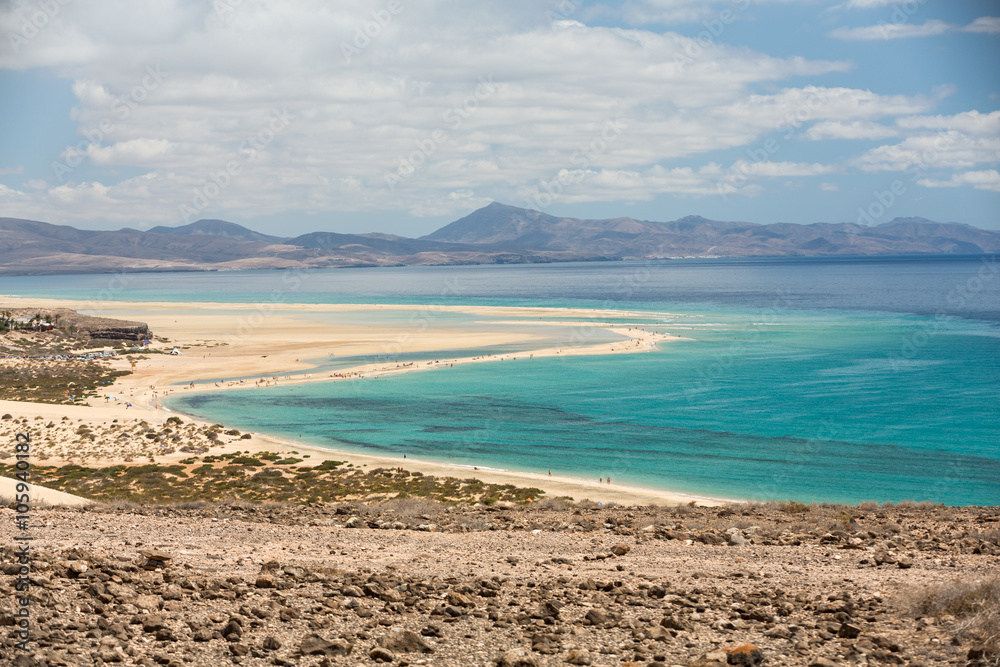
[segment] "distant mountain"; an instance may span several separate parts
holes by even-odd
[[[184,226],[174,227],[157,226],[149,230],[149,233],[175,235],[205,235],[216,236],[239,241],[247,241],[267,243],[282,243],[282,238],[263,234],[253,231],[235,223],[214,219],[202,219]]]
[[[223,220],[202,220],[179,227],[157,227],[145,232],[128,228],[115,231],[79,230],[69,226],[11,218],[0,218],[0,275],[98,272],[304,268],[367,266],[511,263],[649,258],[936,254],[983,254],[1000,252],[1000,233],[956,223],[939,223],[920,218],[899,218],[872,228],[851,223],[774,224],[716,221],[692,215],[668,223],[621,218],[599,220],[564,218],[495,202],[418,239],[378,233],[346,234],[319,231],[291,238],[266,235]]]
[[[429,240],[540,251],[574,252],[583,256],[599,255],[629,258],[709,256],[743,257],[752,256],[871,255],[894,254],[973,254],[997,252],[1000,248],[1000,234],[957,223],[939,223],[917,218],[897,219],[872,228],[849,223],[803,225],[788,223],[762,225],[753,223],[714,221],[698,216],[689,216],[670,222],[657,222],[624,218],[593,220],[554,217],[537,211],[508,206],[495,202],[424,237]]]
[[[199,227],[189,233],[158,233],[127,229],[112,231],[77,230],[71,227],[18,219],[0,218],[0,274],[39,274],[119,271],[200,270],[216,266],[251,264],[245,268],[264,268],[268,266],[281,266],[311,253],[302,248],[277,245],[267,242],[237,240],[210,233]]]

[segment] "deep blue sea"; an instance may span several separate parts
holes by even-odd
[[[413,304],[415,309],[373,317],[422,318],[431,326],[478,326],[473,315],[435,313],[427,304],[461,304],[589,307],[627,311],[617,320],[687,337],[648,354],[528,359],[442,368],[390,378],[280,387],[272,391],[193,395],[175,398],[172,407],[206,419],[330,447],[487,467],[556,473],[729,498],[843,502],[925,500],[954,504],[1000,505],[1000,263],[989,257],[706,260],[453,267],[420,267],[268,272],[181,273],[0,278],[0,293],[86,300]],[[577,339],[604,340],[584,324],[571,332]],[[423,358],[454,356],[444,351]]]

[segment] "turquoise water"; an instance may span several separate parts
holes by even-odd
[[[1000,445],[995,431],[1000,419],[1000,282],[992,258],[895,258],[887,260],[736,260],[487,267],[420,267],[287,273],[174,274],[0,279],[0,292],[84,299],[259,302],[538,305],[611,308],[641,312],[645,327],[689,337],[647,354],[517,360],[436,369],[389,378],[179,397],[173,407],[213,421],[333,447],[487,467],[557,473],[730,498],[789,498],[804,501],[929,500],[951,504],[1000,505]],[[474,326],[472,317],[421,310],[433,327]],[[414,317],[411,310],[378,318]],[[592,332],[584,326],[574,332],[585,338]]]
[[[609,475],[617,482],[732,498],[791,498],[803,501],[928,500],[953,504],[1000,504],[1000,455],[996,442],[998,371],[996,337],[955,325],[929,339],[918,359],[894,359],[887,355],[918,321],[906,318],[841,314],[790,316],[782,323],[759,327],[730,323],[693,341],[673,342],[649,354],[532,359],[442,368],[386,379],[284,387],[258,392],[187,396],[173,403],[183,411],[241,427],[359,451],[447,461],[473,466],[552,472],[595,478]]]

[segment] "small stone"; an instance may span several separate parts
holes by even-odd
[[[446,598],[448,604],[460,607],[475,607],[475,603],[467,597],[461,594],[454,592],[449,592]]]
[[[427,637],[441,638],[443,635],[441,629],[437,625],[430,624],[421,629],[420,634]]]
[[[539,606],[535,613],[536,618],[558,618],[560,611],[560,605],[553,601],[544,601]]]
[[[859,627],[844,622],[837,631],[837,636],[841,638],[854,639],[860,635],[861,631]]]
[[[567,656],[565,661],[569,664],[574,665],[592,665],[592,659],[588,650],[578,650],[572,652]]]
[[[503,653],[496,661],[496,667],[537,667],[537,663],[532,655],[527,651],[523,649],[512,649]]]
[[[911,560],[907,558],[902,558],[897,561],[897,567],[900,569],[907,569],[912,568],[913,564]]]
[[[724,649],[727,655],[727,663],[730,665],[736,665],[742,667],[754,667],[764,661],[764,656],[762,650],[753,644],[741,644]]]
[[[230,619],[226,625],[222,630],[221,633],[224,637],[228,637],[234,635],[237,639],[243,636],[243,627],[234,619]]]
[[[418,634],[412,631],[394,627],[378,642],[381,646],[391,651],[406,652],[411,652],[430,653],[434,651]]]
[[[808,667],[839,667],[837,663],[827,658],[823,657],[817,657],[810,661]]]
[[[660,621],[660,625],[664,628],[680,631],[687,631],[690,629],[686,624],[672,616],[666,616]]]
[[[380,647],[374,647],[369,653],[369,657],[376,662],[382,663],[383,662],[393,662],[395,659],[395,655],[387,649]]]
[[[304,638],[300,644],[299,651],[305,655],[344,656],[349,655],[353,648],[353,645],[341,639],[329,641],[316,634]]]
[[[85,573],[89,569],[87,563],[83,561],[78,560],[69,562],[68,568],[69,572],[71,572],[74,578],[80,575]]]
[[[271,651],[275,651],[281,649],[281,643],[276,637],[272,636],[268,636],[263,642],[262,646],[266,650]]]
[[[166,627],[164,620],[161,616],[152,614],[143,617],[141,622],[142,622],[143,631],[149,633],[154,633]]]
[[[612,549],[612,553],[616,556],[623,556],[627,554],[631,551],[631,547],[626,544],[616,544]]]
[[[177,638],[173,631],[168,627],[164,627],[156,632],[155,637],[157,641],[177,641]]]
[[[241,657],[246,656],[249,652],[249,647],[243,644],[235,643],[230,645],[229,649],[231,653],[235,656]]]

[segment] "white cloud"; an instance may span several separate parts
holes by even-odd
[[[543,208],[556,199],[561,203],[583,203],[612,200],[638,201],[651,199],[663,193],[696,197],[727,195],[753,196],[762,192],[765,179],[813,176],[838,172],[837,166],[830,165],[784,162],[752,162],[740,160],[725,168],[714,162],[697,168],[685,167],[667,168],[657,165],[642,170],[622,169],[561,169],[533,187],[520,188],[514,195],[514,201],[528,207]]]
[[[772,162],[773,161],[753,162],[739,161],[733,165],[733,169],[738,172],[763,177],[799,177],[821,175],[833,173],[838,170],[836,166],[816,163]]]
[[[932,188],[953,187],[971,186],[977,189],[995,192],[1000,192],[1000,173],[996,170],[983,170],[981,171],[972,171],[955,174],[948,180],[922,179],[918,181],[919,185]]]
[[[949,116],[918,116],[904,117],[897,120],[897,124],[900,128],[911,129],[953,130],[969,134],[987,137],[993,135],[1000,136],[1000,110],[985,114],[974,110]]]
[[[897,3],[899,0],[849,0],[846,6],[851,9],[867,9],[885,6]]]
[[[850,62],[781,57],[668,32],[588,26],[585,5],[553,22],[550,9],[532,0],[477,4],[475,13],[458,0],[409,3],[384,26],[371,23],[385,0],[326,3],[316,0],[241,0],[231,14],[217,15],[210,4],[180,0],[109,0],[99,3],[70,2],[17,53],[0,48],[0,68],[47,67],[72,81],[80,143],[50,157],[55,161],[83,154],[86,168],[71,168],[17,194],[18,215],[62,221],[91,220],[177,224],[200,193],[213,192],[198,215],[246,218],[289,211],[408,211],[415,215],[447,215],[493,199],[518,200],[564,172],[566,201],[642,200],[664,193],[711,196],[739,164],[721,168],[713,151],[758,149],[769,138],[777,138],[783,151],[791,133],[813,139],[906,137],[945,131],[928,126],[890,125],[897,116],[930,125],[936,99],[809,84],[828,74],[849,72]],[[705,20],[734,5],[729,1],[637,0],[626,5],[636,21]],[[836,172],[835,166],[791,160],[778,150],[737,189],[742,195],[759,192],[775,177],[814,176]],[[0,5],[0,33],[20,26],[20,5]],[[385,180],[404,163],[416,167],[391,190]],[[287,111],[290,121],[276,133],[269,128],[275,113]],[[876,168],[890,157],[872,156],[867,167]],[[149,67],[164,74],[152,82]],[[609,135],[608,123],[623,126]]]
[[[955,29],[955,26],[939,20],[931,20],[922,24],[896,23],[883,23],[876,25],[848,28],[844,27],[838,28],[830,32],[830,36],[843,40],[863,40],[861,41],[900,39],[905,38],[933,36],[945,34]]]
[[[23,197],[25,193],[14,189],[7,186],[3,184],[0,184],[0,197],[10,199],[17,197]]]
[[[146,166],[157,163],[172,152],[177,145],[165,139],[155,139],[139,138],[113,144],[109,146],[100,146],[94,143],[88,146],[87,155],[95,164],[104,165],[135,165]]]
[[[872,140],[883,139],[899,135],[899,130],[891,127],[868,121],[856,121],[847,123],[836,121],[828,121],[815,124],[807,130],[805,135],[808,139],[815,140],[840,139],[868,139]]]
[[[832,183],[824,182],[820,184],[820,190],[827,192],[835,192],[839,190],[839,186]]]
[[[934,36],[957,32],[996,34],[1000,34],[1000,17],[981,17],[966,26],[960,26],[935,19],[929,20],[922,24],[911,24],[907,22],[884,22],[874,25],[849,28],[843,27],[835,29],[829,33],[832,37],[843,40],[856,40],[863,41],[901,39]]]
[[[670,25],[717,20],[724,16],[723,26],[730,24],[752,5],[761,2],[784,3],[796,2],[796,0],[734,0],[627,0],[621,10],[622,17],[632,25],[659,24]]]
[[[898,144],[880,146],[866,152],[854,161],[855,165],[866,171],[900,171],[916,169],[921,173],[929,169],[967,169],[986,164],[1000,163],[1000,111],[984,114],[977,111],[971,111],[949,116],[912,116],[899,119],[896,124],[910,135]]]
[[[1000,34],[1000,17],[980,17],[962,29],[967,32],[977,33]]]

